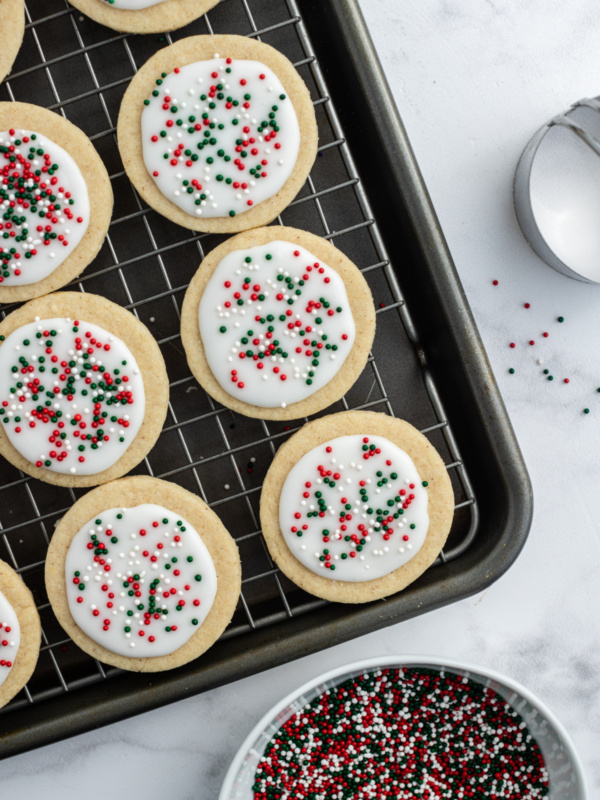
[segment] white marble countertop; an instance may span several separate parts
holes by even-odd
[[[214,800],[235,750],[259,717],[280,697],[320,672],[370,654],[419,653],[460,658],[502,671],[537,693],[563,721],[581,754],[592,798],[600,793],[600,622],[600,457],[600,337],[597,333],[600,304],[600,288],[577,283],[545,267],[523,241],[511,207],[511,182],[519,153],[538,126],[579,98],[599,94],[598,43],[600,16],[592,0],[397,0],[361,0],[367,20],[464,285],[530,471],[536,502],[534,525],[524,551],[512,569],[482,595],[177,704],[0,763],[0,797],[5,800],[84,798]],[[541,373],[546,365],[556,377],[550,384]]]

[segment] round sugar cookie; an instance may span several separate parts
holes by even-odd
[[[25,16],[24,0],[0,0],[0,82],[9,74],[22,43],[24,34]]]
[[[205,258],[187,290],[182,309],[182,340],[191,370],[204,389],[219,402],[246,416],[267,419],[295,419],[315,413],[340,399],[354,383],[366,364],[375,334],[375,308],[370,290],[361,272],[340,250],[322,238],[298,229],[273,226],[245,232],[219,245]]]
[[[59,522],[52,537],[46,561],[46,584],[49,600],[60,624],[79,647],[102,662],[132,671],[155,672],[180,666],[200,656],[216,641],[231,621],[241,591],[241,566],[237,546],[220,520],[199,497],[175,484],[145,476],[126,478],[98,487],[81,498]]]
[[[263,532],[271,556],[285,575],[307,592],[330,601],[360,603],[386,597],[403,589],[417,578],[435,561],[446,541],[453,520],[454,502],[452,486],[442,459],[426,438],[407,422],[376,412],[348,411],[321,418],[307,424],[279,449],[264,481],[260,505],[260,515]]]
[[[0,708],[8,703],[25,685],[33,673],[38,659],[41,641],[41,629],[40,620],[32,594],[22,579],[8,564],[0,560]]]
[[[270,46],[246,37],[233,35],[188,37],[156,53],[135,75],[123,98],[117,126],[118,143],[124,167],[143,199],[162,215],[184,227],[199,231],[233,233],[268,224],[290,203],[302,187],[316,158],[318,137],[315,113],[308,89],[289,59]]]
[[[0,220],[0,232],[9,235],[0,237],[0,303],[18,302],[47,294],[67,284],[83,271],[99,252],[109,227],[113,205],[113,194],[108,174],[100,157],[89,139],[82,131],[60,115],[37,106],[18,102],[0,103],[0,175],[10,183],[0,185],[0,215],[11,212],[13,218]]]
[[[146,456],[157,440],[166,416],[169,390],[168,376],[159,346],[146,327],[128,311],[100,296],[73,292],[63,292],[32,300],[6,317],[0,324],[0,453],[19,469],[48,483],[71,487],[88,487],[114,480],[133,468]]]
[[[95,21],[119,32],[146,34],[168,32],[181,28],[203,15],[217,4],[220,0],[73,0],[72,5]]]

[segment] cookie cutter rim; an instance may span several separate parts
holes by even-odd
[[[583,98],[571,106],[568,110],[554,117],[534,134],[522,152],[516,168],[513,185],[513,198],[516,217],[523,235],[534,252],[547,264],[557,271],[578,281],[593,284],[600,284],[600,279],[594,280],[567,265],[551,248],[538,225],[532,204],[531,177],[534,162],[539,148],[550,128],[559,125],[569,129],[597,155],[600,156],[600,141],[583,126],[569,116],[577,109],[585,106],[600,113],[600,98]]]

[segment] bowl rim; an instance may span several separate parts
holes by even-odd
[[[389,654],[354,661],[321,673],[292,691],[269,709],[254,726],[242,743],[228,768],[219,796],[219,800],[231,800],[231,792],[235,778],[252,744],[269,725],[294,701],[320,684],[325,683],[333,679],[367,669],[378,668],[399,668],[407,666],[429,666],[442,669],[459,670],[493,680],[520,695],[534,707],[553,727],[569,755],[581,787],[581,795],[579,800],[588,800],[588,793],[582,764],[570,736],[564,726],[549,708],[535,695],[520,683],[492,669],[456,659],[425,655],[409,655]]]

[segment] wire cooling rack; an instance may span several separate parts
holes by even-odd
[[[168,367],[171,393],[167,420],[157,445],[134,472],[169,479],[200,495],[219,515],[236,540],[242,557],[243,583],[239,606],[225,637],[245,636],[251,650],[255,630],[285,621],[325,605],[294,586],[272,563],[259,528],[258,503],[262,482],[277,447],[307,420],[279,423],[243,418],[220,406],[204,393],[190,374],[180,340],[179,319],[184,292],[201,259],[225,237],[191,233],[162,218],[143,203],[124,174],[116,143],[115,126],[121,97],[136,70],[158,49],[187,35],[202,33],[241,34],[270,43],[291,59],[309,87],[318,120],[320,148],[317,161],[300,195],[280,216],[278,223],[305,228],[332,241],[357,263],[370,285],[377,307],[377,335],[368,364],[350,393],[325,413],[348,409],[371,409],[406,418],[428,436],[447,464],[457,500],[455,520],[448,544],[437,563],[455,559],[469,547],[477,533],[478,515],[473,491],[433,379],[424,366],[416,334],[394,270],[386,254],[308,36],[296,0],[224,0],[200,20],[171,35],[142,37],[114,33],[82,16],[64,0],[26,0],[26,37],[10,78],[0,86],[0,99],[36,103],[58,112],[86,131],[109,169],[115,198],[114,217],[101,253],[69,289],[101,294],[129,309],[153,331]],[[118,673],[81,652],[64,634],[49,607],[43,581],[44,556],[55,524],[83,492],[50,486],[25,476],[3,460],[0,464],[0,557],[15,567],[33,591],[42,620],[43,639],[39,664],[28,686],[0,713],[11,713],[27,705],[95,683]],[[12,308],[5,305],[0,314],[4,317]]]

